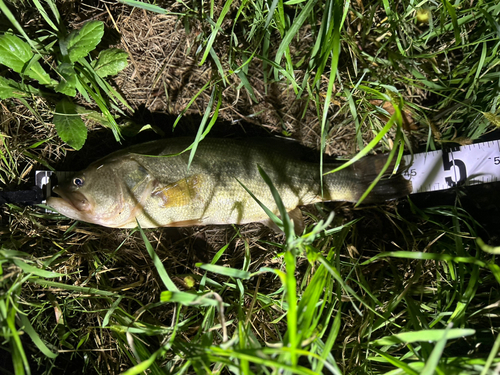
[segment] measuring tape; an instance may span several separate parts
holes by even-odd
[[[485,142],[457,147],[453,147],[449,149],[403,156],[406,165],[409,166],[403,173],[404,178],[412,182],[412,194],[416,193],[429,192],[449,189],[458,186],[469,186],[500,181],[500,140]]]
[[[41,189],[42,189],[43,195],[46,198],[50,197],[52,193],[53,181],[52,177],[56,173],[58,180],[62,181],[66,179],[70,176],[76,172],[57,172],[42,170],[36,170],[35,173],[35,185]],[[45,204],[47,199],[44,199],[41,203]]]
[[[451,148],[446,150],[433,151],[411,155],[403,155],[405,166],[409,166],[403,173],[403,177],[412,182],[412,194],[450,189],[457,186],[468,186],[500,181],[500,140],[492,141]],[[48,197],[51,193],[51,176],[54,172],[48,171],[36,171],[35,176],[36,185],[44,190],[44,196]],[[58,179],[63,179],[73,172],[57,172]]]

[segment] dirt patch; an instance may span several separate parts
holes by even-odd
[[[205,64],[199,65],[204,48],[200,37],[204,32],[199,19],[157,14],[123,6],[113,6],[108,14],[103,14],[101,18],[110,28],[114,28],[121,36],[121,42],[118,46],[129,53],[130,65],[116,78],[115,83],[135,110],[173,116],[169,124],[159,123],[154,124],[166,130],[171,126],[174,118],[185,110],[185,116],[202,116],[208,106],[212,88],[204,88],[210,81],[225,80],[218,120],[230,124],[224,128],[230,130],[242,123],[250,134],[252,126],[262,128],[270,134],[290,135],[305,145],[316,149],[320,148],[320,125],[315,101],[298,98],[291,85],[284,81],[272,82],[272,77],[266,77],[262,60],[256,57],[244,68],[253,92],[247,91],[237,73],[222,77],[215,61],[209,56]],[[344,125],[332,126],[327,143],[327,154],[350,155],[355,151],[352,146],[355,133],[354,127]],[[228,32],[219,34],[214,47],[224,64],[233,58],[234,66],[222,66],[224,72],[234,71],[245,63],[244,56],[227,57],[231,52],[231,22],[222,25]],[[291,49],[293,59],[298,61],[306,59],[312,39],[310,31],[304,28]],[[338,113],[339,107],[333,103],[329,115],[332,125],[346,119]],[[186,110],[193,97],[197,97],[191,106]],[[297,71],[298,78],[305,73]],[[321,85],[327,86],[327,78]],[[176,12],[175,6],[171,11]]]

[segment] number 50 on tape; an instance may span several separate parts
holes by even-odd
[[[412,193],[418,193],[449,189],[458,185],[463,185],[467,186],[500,181],[500,142],[499,140],[451,148],[452,149],[435,151],[404,156],[405,165],[409,166],[403,174],[405,178],[412,182],[413,189]]]

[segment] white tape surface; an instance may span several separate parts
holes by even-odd
[[[493,141],[457,147],[444,151],[440,150],[417,154],[404,156],[405,164],[410,166],[404,174],[404,177],[412,182],[413,188],[412,193],[426,192],[449,189],[457,185],[474,185],[492,182],[500,181],[500,141]]]

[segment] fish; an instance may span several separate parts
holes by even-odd
[[[295,142],[284,142],[268,138],[232,139],[206,138],[199,143],[191,163],[188,167],[190,152],[184,152],[193,142],[193,138],[168,138],[136,145],[113,153],[91,164],[84,170],[73,175],[53,188],[54,194],[46,201],[49,206],[69,218],[113,228],[134,228],[139,224],[142,228],[175,227],[215,224],[244,224],[254,222],[272,224],[266,213],[242,185],[246,188],[272,212],[279,215],[279,210],[268,186],[259,173],[259,165],[270,178],[279,193],[285,207],[297,228],[304,228],[300,206],[327,201],[357,202],[376,177],[385,163],[386,156],[368,156],[337,172],[323,175],[323,187],[321,183],[321,173],[328,172],[339,166],[339,162],[324,163],[322,172],[318,162],[309,160],[301,145]],[[411,191],[411,183],[403,178],[401,174],[395,174],[389,178],[380,180],[364,201],[368,203],[381,202],[407,196]]]

